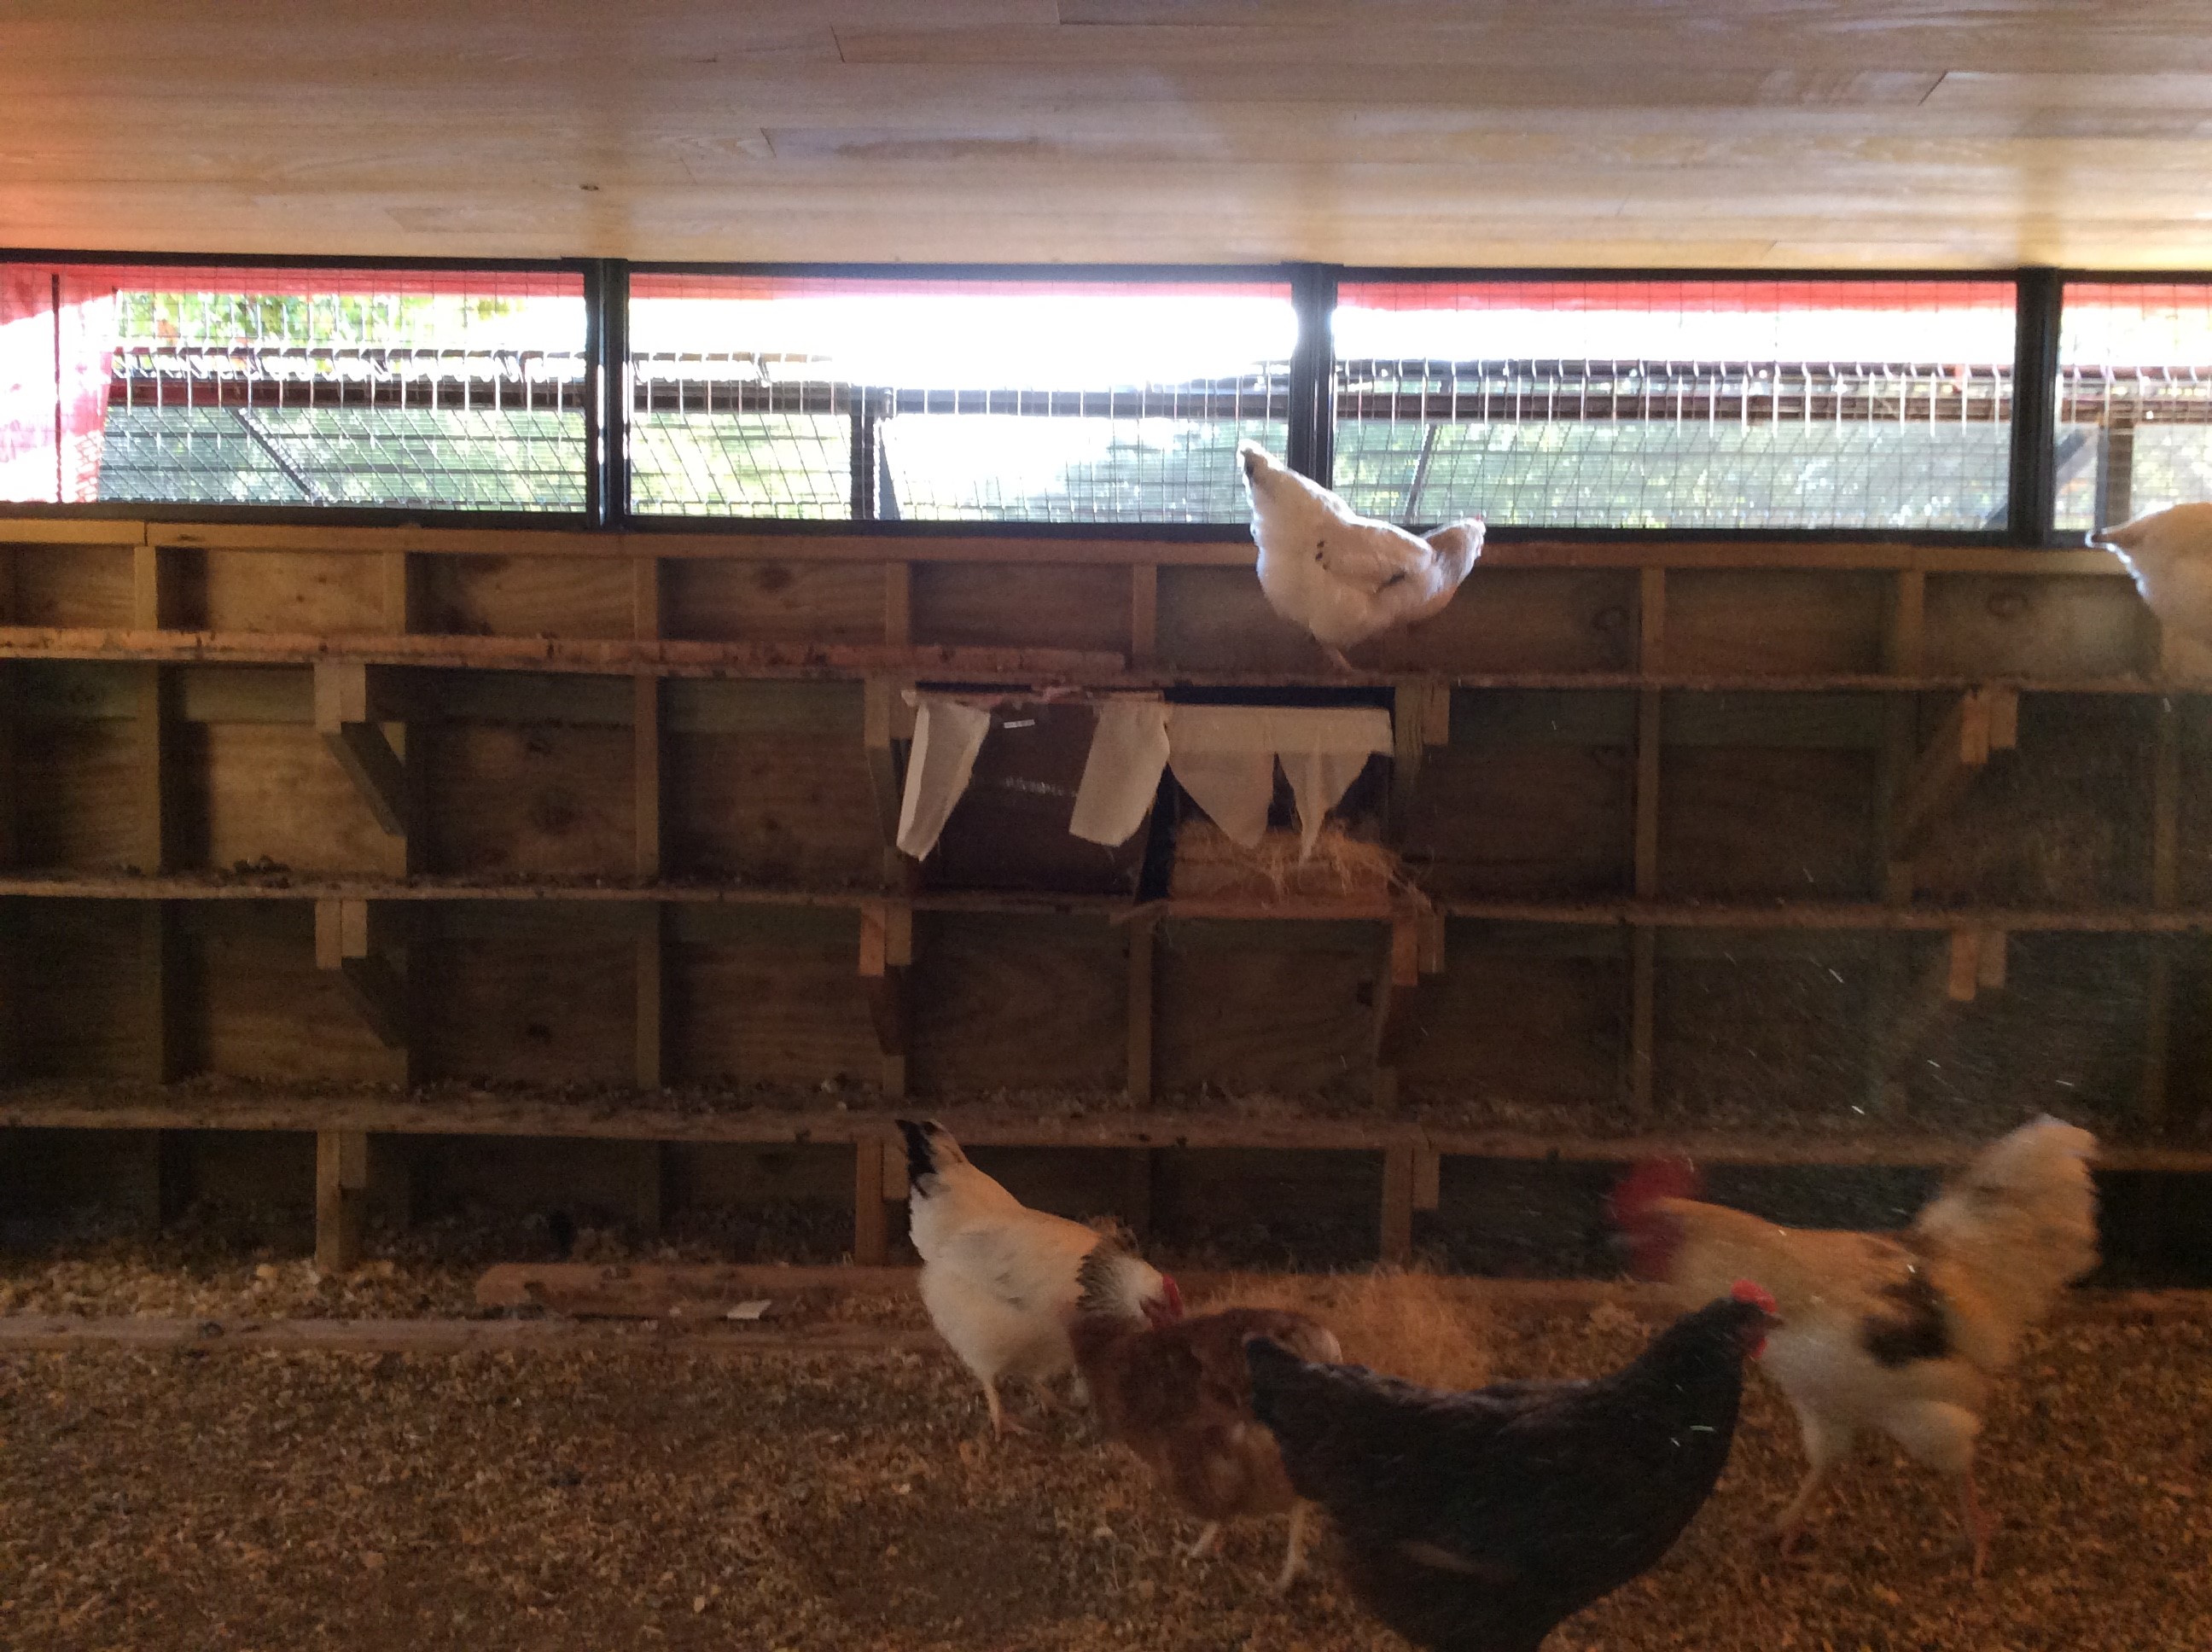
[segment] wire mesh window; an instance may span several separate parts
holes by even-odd
[[[0,267],[1,498],[68,503],[107,501],[574,511],[585,503],[585,308],[580,277],[551,273],[13,265]]]
[[[1130,283],[638,275],[631,282],[630,334],[635,404],[630,444],[631,507],[641,513],[829,519],[1179,523],[1242,520],[1246,508],[1233,452],[1243,436],[1284,447],[1295,319],[1287,283]]]
[[[2212,283],[2069,283],[2063,298],[2057,410],[2057,526],[2069,531],[2109,525],[2174,503],[2212,498]]]
[[[1334,483],[1357,509],[1413,524],[1480,513],[1494,524],[1619,527],[1993,529],[2005,525],[2015,303],[2010,282],[1698,281],[1346,282],[1334,319]]]

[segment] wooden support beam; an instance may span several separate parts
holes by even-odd
[[[860,909],[859,970],[866,987],[882,1062],[882,1094],[887,1102],[905,1097],[909,1009],[906,981],[913,956],[913,914],[910,904],[901,902],[871,902]]]
[[[2018,694],[2011,688],[1971,689],[1954,703],[1905,780],[1890,816],[1888,838],[1890,859],[1909,859],[1937,820],[1956,803],[1996,754],[2014,750],[2018,738]]]
[[[884,1185],[885,1142],[879,1137],[868,1137],[854,1143],[854,1175],[853,1262],[860,1266],[884,1266],[888,1254],[888,1227]]]
[[[2171,698],[2157,702],[2153,738],[2152,826],[2150,878],[2152,905],[2161,911],[2176,906],[2179,896],[2179,823],[2181,748],[2179,705]],[[2163,1133],[2170,1119],[2175,946],[2172,938],[2159,935],[2148,940],[2142,1074],[2139,1096],[2139,1116],[2145,1131],[2154,1138]]]
[[[871,676],[863,683],[864,744],[887,867],[894,865],[900,858],[896,847],[902,802],[900,778],[894,743],[896,737],[897,711],[903,685],[891,678]]]
[[[315,902],[315,941],[318,969],[336,974],[365,1023],[387,1048],[406,1049],[410,1043],[407,985],[391,963],[372,943],[372,908],[367,900],[322,899]]]
[[[1656,1087],[1656,930],[1648,925],[1636,925],[1629,931],[1629,1007],[1626,1061],[1626,1091],[1631,1111],[1639,1118],[1648,1117],[1654,1108]]]
[[[1656,898],[1659,891],[1659,839],[1662,699],[1660,690],[1644,690],[1638,693],[1636,737],[1636,779],[1633,800],[1632,872],[1634,893],[1640,899]]]
[[[108,1179],[114,1203],[128,1214],[135,1229],[149,1238],[175,1220],[188,1206],[191,1193],[190,1139],[184,1133],[158,1130],[123,1133],[114,1145]]]
[[[1407,914],[1395,920],[1390,926],[1387,962],[1380,974],[1375,993],[1375,1099],[1378,1107],[1394,1105],[1397,1093],[1397,1067],[1419,1030],[1418,995],[1421,981],[1422,934],[1419,917]]]
[[[1382,1262],[1400,1266],[1410,1263],[1413,1254],[1413,1216],[1416,1202],[1417,1156],[1420,1149],[1413,1143],[1390,1145],[1384,1150],[1379,1252]]]
[[[368,1137],[359,1131],[323,1130],[316,1136],[316,1214],[315,1266],[327,1276],[347,1273],[360,1263],[368,1181]]]
[[[635,558],[631,564],[632,583],[633,636],[641,641],[658,640],[663,634],[663,586],[660,559],[650,556]]]
[[[665,1086],[667,1028],[664,980],[665,966],[665,909],[659,903],[647,903],[640,909],[635,947],[635,1081],[640,1090],[655,1090]]]
[[[1129,569],[1131,586],[1130,645],[1129,664],[1134,669],[1149,669],[1156,664],[1158,654],[1158,567],[1153,563],[1132,564]]]
[[[135,722],[137,748],[132,774],[134,795],[132,813],[137,842],[132,865],[139,872],[156,875],[170,868],[173,829],[173,683],[168,669],[153,664],[130,667],[135,691]]]
[[[1427,750],[1449,744],[1450,684],[1433,677],[1401,678],[1394,687],[1392,715],[1394,740],[1391,810],[1394,827],[1402,835],[1419,787]]]
[[[380,826],[389,836],[402,837],[408,835],[410,807],[405,764],[380,722],[372,720],[368,668],[357,659],[319,661],[314,669],[314,701],[316,728],[331,754],[369,807]]]
[[[1148,1107],[1153,1099],[1155,1082],[1154,1013],[1156,920],[1151,914],[1139,914],[1125,926],[1127,951],[1126,1094],[1133,1106]]]
[[[185,1066],[184,1033],[178,1005],[181,996],[183,966],[174,920],[167,902],[150,900],[139,907],[138,988],[140,1077],[143,1082],[164,1085],[181,1076]]]
[[[1885,663],[1891,674],[1902,677],[1917,676],[1924,667],[1926,574],[1919,568],[1900,569],[1893,577],[1885,649]]]
[[[628,1144],[629,1193],[631,1220],[642,1233],[657,1233],[662,1225],[666,1182],[664,1144],[649,1140]]]
[[[1119,1212],[1133,1234],[1140,1241],[1149,1236],[1152,1224],[1155,1160],[1154,1151],[1146,1146],[1127,1150],[1123,1155],[1122,1189]]]
[[[1441,1155],[1434,1149],[1423,1145],[1416,1148],[1413,1166],[1413,1208],[1417,1211],[1434,1212],[1441,1207]]]
[[[419,592],[419,562],[405,550],[387,550],[379,554],[380,580],[385,625],[389,635],[401,637],[418,629]]]
[[[634,798],[634,875],[642,883],[659,882],[663,870],[662,690],[659,677],[641,674],[633,679]]]
[[[152,631],[172,628],[176,622],[175,580],[177,552],[168,551],[149,543],[133,547],[132,579],[132,625],[135,629]]]
[[[884,643],[889,647],[903,647],[911,644],[911,565],[904,560],[885,562]]]

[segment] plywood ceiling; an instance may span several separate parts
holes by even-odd
[[[185,251],[711,259],[1321,261],[1422,264],[2212,267],[2212,4],[2161,0],[0,0],[0,245]]]

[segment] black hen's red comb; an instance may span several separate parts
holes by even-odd
[[[1740,1278],[1733,1284],[1729,1294],[1734,1300],[1752,1303],[1771,1316],[1778,1315],[1778,1302],[1771,1293],[1756,1282],[1747,1278]]]

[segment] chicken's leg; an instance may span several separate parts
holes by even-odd
[[[1962,1475],[1963,1501],[1966,1522],[1972,1548],[1972,1576],[1978,1581],[1984,1574],[1993,1522],[1979,1503],[1972,1467],[1970,1461]]]
[[[1176,1552],[1186,1558],[1195,1559],[1211,1552],[1220,1532],[1220,1521],[1207,1521],[1197,1537],[1189,1545],[1176,1545]]]
[[[1283,1564],[1272,1586],[1273,1592],[1278,1594],[1286,1594],[1294,1580],[1304,1569],[1303,1546],[1308,1505],[1304,1500],[1293,1502],[1290,1511],[1288,1539]]]
[[[1848,1425],[1832,1425],[1808,1411],[1801,1415],[1801,1432],[1809,1461],[1808,1472],[1796,1495],[1779,1517],[1778,1533],[1783,1554],[1793,1553],[1802,1536],[1807,1518],[1825,1484],[1829,1471],[1849,1450],[1853,1433]]]
[[[1332,670],[1344,675],[1358,675],[1358,669],[1341,650],[1323,643],[1318,643],[1325,659]]]
[[[1010,1434],[1018,1435],[1026,1434],[1028,1430],[1007,1415],[998,1391],[995,1377],[984,1380],[984,1388],[989,1420],[994,1439],[1001,1439]]]

